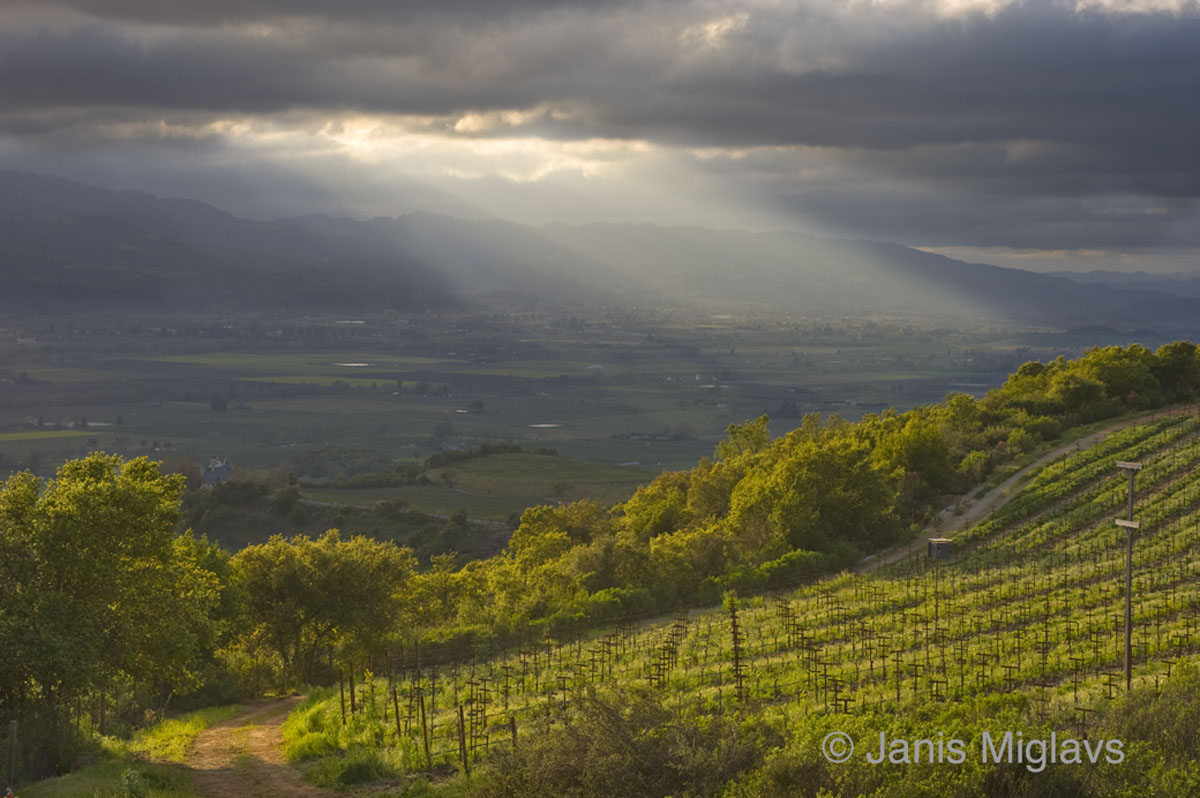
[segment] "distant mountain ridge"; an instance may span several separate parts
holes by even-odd
[[[423,265],[399,255],[351,241],[334,241],[290,223],[244,220],[196,200],[158,198],[136,191],[110,191],[52,177],[0,170],[0,267],[6,286],[0,293],[0,310],[48,312],[105,309],[206,312],[275,309],[300,311],[368,307],[413,307],[454,301],[446,282]]]
[[[1153,274],[1142,271],[1132,272],[1122,272],[1107,270],[1093,270],[1086,272],[1047,272],[1049,274],[1079,283],[1092,285],[1101,284],[1117,287],[1166,293],[1178,296],[1195,297],[1200,298],[1200,277],[1184,273],[1164,274]]]
[[[596,223],[579,226],[556,223],[536,228],[502,221],[472,221],[422,213],[360,222],[315,214],[288,220],[315,232],[360,238],[432,265],[463,293],[479,297],[495,292],[536,293],[545,296],[587,296],[599,300],[697,304],[721,307],[788,309],[815,316],[890,316],[1014,321],[1070,327],[1103,322],[1191,328],[1200,306],[1193,298],[1119,286],[1089,285],[1060,277],[993,265],[968,263],[890,243],[822,238],[788,231],[758,232],[633,224]]]
[[[290,311],[416,309],[457,305],[506,306],[512,302],[665,305],[751,310],[789,310],[812,317],[897,317],[928,321],[965,319],[1069,327],[1103,323],[1190,331],[1200,318],[1200,297],[1081,280],[983,264],[971,264],[891,243],[823,238],[787,231],[761,232],[607,223],[534,227],[494,220],[466,220],[426,213],[362,221],[315,214],[274,221],[245,220],[193,199],[161,199],[138,191],[113,191],[31,173],[0,171],[0,270],[4,278],[0,310],[54,312],[82,308],[194,312],[284,310]]]

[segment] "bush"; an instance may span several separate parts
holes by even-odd
[[[147,787],[142,778],[141,773],[137,770],[131,768],[126,770],[122,773],[120,782],[124,798],[142,798],[146,795]]]
[[[335,749],[321,732],[313,731],[305,734],[297,739],[288,741],[285,745],[284,752],[288,761],[295,762],[309,761],[326,755]]]
[[[321,787],[339,787],[398,777],[398,772],[381,755],[379,751],[364,747],[355,747],[342,756],[325,758],[319,761],[305,772],[308,780]]]
[[[524,736],[516,750],[504,749],[493,753],[481,775],[478,794],[487,798],[518,796],[533,798],[569,795],[579,798],[621,796],[718,796],[732,779],[758,765],[763,752],[781,743],[776,733],[756,725],[738,724],[724,717],[683,716],[663,708],[657,695],[645,688],[591,694],[579,702],[579,714],[564,727],[536,728]]]
[[[993,463],[991,452],[983,450],[974,450],[967,453],[959,464],[957,470],[965,477],[968,482],[973,484],[983,482],[992,471]]]
[[[256,501],[267,494],[267,486],[246,480],[230,480],[213,485],[211,492],[212,501],[216,504],[228,507],[237,507],[246,505]]]

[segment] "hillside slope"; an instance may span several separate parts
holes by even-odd
[[[1078,736],[1103,736],[1098,717],[1112,719],[1109,698],[1123,694],[1121,614],[1125,554],[1113,523],[1124,511],[1126,481],[1114,470],[1117,460],[1139,460],[1137,517],[1142,525],[1135,553],[1134,682],[1153,691],[1200,654],[1198,555],[1200,551],[1200,420],[1184,411],[1129,426],[1034,471],[1023,488],[987,520],[957,535],[955,557],[937,565],[921,553],[875,572],[829,578],[775,598],[749,600],[734,619],[728,609],[683,613],[673,620],[589,631],[580,642],[530,641],[467,667],[453,661],[467,652],[451,650],[422,652],[422,665],[407,657],[397,663],[399,707],[410,706],[415,697],[433,695],[427,727],[411,712],[404,716],[400,735],[385,732],[385,746],[411,747],[406,737],[431,729],[433,761],[453,764],[459,758],[457,712],[465,705],[472,756],[497,747],[505,768],[515,765],[505,737],[487,738],[497,728],[542,729],[594,717],[594,690],[610,695],[650,689],[671,716],[720,718],[741,715],[772,727],[790,756],[804,758],[818,783],[839,785],[837,766],[818,759],[813,730],[899,724],[894,732],[940,717],[959,728],[994,713],[1006,721]],[[334,709],[335,700],[308,710],[311,719]],[[900,783],[906,776],[891,769],[887,778]],[[857,795],[844,784],[832,794]],[[533,741],[545,755],[553,743]],[[1099,779],[1089,770],[1078,778]]]
[[[1145,327],[1148,319],[1163,336],[1192,332],[1200,315],[1200,298],[1150,285],[1087,283],[1016,269],[966,263],[890,243],[841,240],[781,231],[761,232],[629,224],[549,225],[537,228],[493,220],[465,220],[425,213],[361,221],[314,215],[270,222],[241,219],[195,200],[158,198],[138,191],[112,191],[25,172],[0,171],[0,268],[6,276],[0,311],[45,313],[112,309],[140,313],[415,309],[453,305],[461,295],[473,297],[476,305],[558,305],[564,302],[708,307],[715,312],[786,311],[819,317],[898,317],[948,323],[1019,323],[1070,327],[1098,323]]]
[[[1154,324],[1169,329],[1190,330],[1200,306],[1198,299],[1127,286],[1093,285],[1018,269],[968,263],[890,243],[832,239],[785,231],[761,232],[631,224],[548,225],[538,228],[498,221],[474,221],[421,213],[361,222],[316,215],[288,220],[311,231],[361,240],[431,265],[463,292],[474,296],[508,295],[669,304],[689,303],[727,311],[768,308],[818,316],[897,316],[952,321],[1028,322],[1069,326],[1096,322]]]

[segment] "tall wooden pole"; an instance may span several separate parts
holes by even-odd
[[[430,739],[430,732],[427,720],[424,692],[418,686],[418,693],[420,704],[420,709],[424,749],[427,766],[427,772],[432,770],[432,765]]]
[[[460,703],[458,706],[458,733],[460,757],[464,774],[469,775],[470,769],[468,759],[465,730],[464,708]]]
[[[1125,636],[1125,656],[1124,667],[1127,693],[1131,689],[1132,655],[1131,635],[1132,631],[1132,570],[1133,536],[1135,529],[1127,526],[1126,545],[1125,624],[1124,632]],[[1133,523],[1134,501],[1134,486],[1135,470],[1127,470],[1128,478],[1127,520]]]
[[[1142,464],[1118,461],[1116,465],[1119,470],[1125,471],[1128,477],[1127,510],[1127,519],[1117,520],[1117,524],[1126,530],[1126,548],[1124,642],[1124,669],[1127,693],[1131,688],[1132,674],[1132,561],[1134,532],[1139,528],[1139,524],[1133,520],[1134,508],[1134,488],[1135,474],[1142,468]]]

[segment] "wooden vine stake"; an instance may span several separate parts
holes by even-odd
[[[345,680],[343,671],[339,669],[339,688],[342,726],[346,726],[346,714],[345,691]]]
[[[742,639],[737,612],[737,597],[731,594],[727,598],[727,604],[729,608],[731,623],[733,671],[736,687],[736,697],[739,702],[744,702],[745,698],[744,685],[744,657],[742,645]]]
[[[467,754],[464,711],[463,707],[460,703],[458,706],[458,728],[459,748],[461,763],[464,774],[469,775],[470,769]]]
[[[402,738],[402,732],[399,708],[397,688],[395,684],[393,684],[391,689],[397,735],[398,740]]]
[[[432,771],[432,766],[430,736],[429,728],[427,720],[424,693],[418,689],[420,706],[420,711],[424,748],[427,765],[427,771]]]

